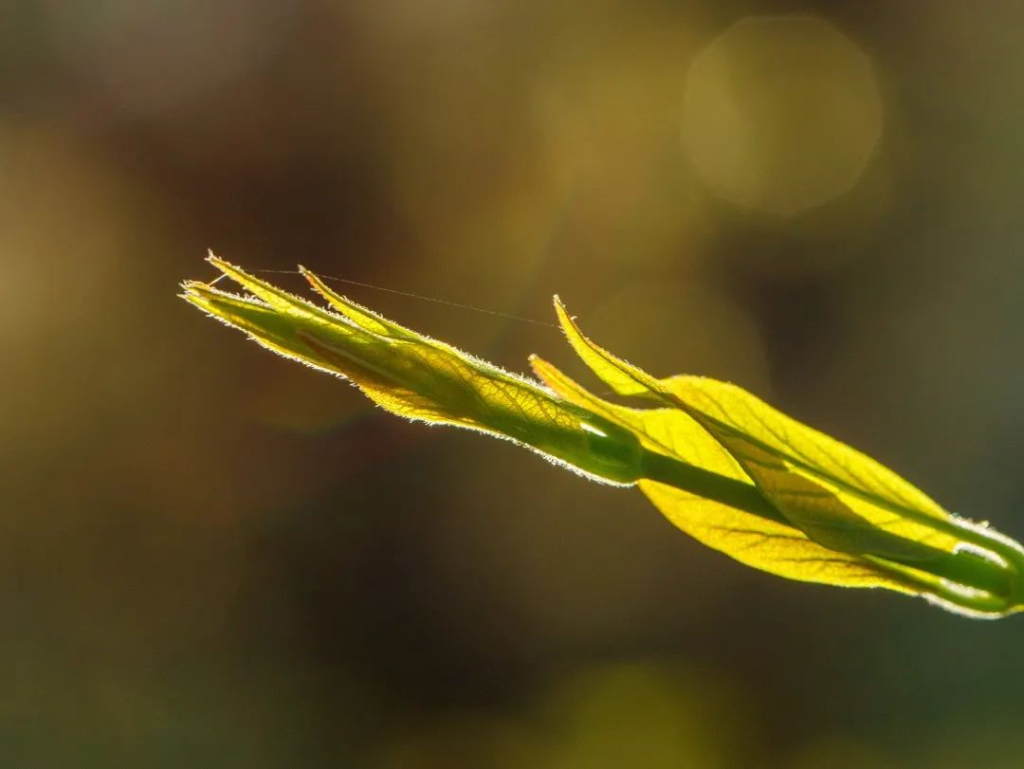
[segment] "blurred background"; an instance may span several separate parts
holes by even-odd
[[[733,381],[885,462],[951,509],[1024,536],[1024,349],[1024,218],[1024,4],[743,2],[430,0],[94,0],[85,4],[43,0],[0,4],[0,767],[415,767],[1017,767],[1024,764],[1024,620],[975,623],[897,595],[794,584],[746,568],[687,539],[636,492],[591,484],[507,443],[390,418],[343,383],[270,355],[176,299],[179,280],[211,278],[206,248],[252,270],[308,268],[339,277],[548,322],[557,291],[597,341],[656,374],[699,373]],[[516,372],[534,351],[583,378],[557,329],[344,285],[347,296]]]

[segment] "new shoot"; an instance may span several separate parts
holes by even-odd
[[[884,588],[924,598],[941,607],[972,617],[999,618],[1024,609],[1024,548],[1010,538],[949,513],[915,487],[869,457],[781,413],[735,385],[695,376],[654,377],[600,348],[583,334],[556,296],[555,309],[569,343],[586,364],[617,395],[645,399],[647,408],[628,407],[599,398],[535,355],[530,361],[538,381],[508,373],[446,344],[407,329],[333,292],[311,272],[299,270],[329,306],[325,309],[283,291],[210,254],[209,262],[246,292],[234,295],[209,283],[186,281],[181,297],[278,354],[350,380],[383,409],[409,419],[464,427],[512,441],[597,482],[638,487],[673,524],[703,543],[749,566],[790,579],[847,587]]]

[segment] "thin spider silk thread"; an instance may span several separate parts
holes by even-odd
[[[527,323],[549,328],[560,329],[558,325],[528,317],[511,314],[419,294],[397,290],[359,281],[333,276],[314,273],[321,279],[419,300],[433,303],[452,308],[485,314],[504,319]],[[255,269],[249,272],[260,274],[281,274],[296,275],[301,273],[297,270]],[[208,285],[212,285],[225,276],[223,274]]]

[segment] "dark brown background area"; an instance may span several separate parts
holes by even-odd
[[[231,0],[219,2],[45,1],[0,4],[0,765],[8,766],[729,767],[1019,767],[1024,760],[1020,619],[974,623],[900,596],[789,583],[742,567],[677,532],[638,492],[593,485],[512,446],[463,432],[406,424],[377,410],[345,384],[269,355],[175,299],[180,279],[213,277],[202,259],[208,247],[245,268],[290,270],[299,262],[321,273],[546,321],[557,291],[599,342],[656,373],[698,372],[734,381],[887,463],[953,510],[1024,536],[1021,201],[1024,196],[1024,7],[1016,3],[721,3],[422,0]],[[409,325],[519,372],[532,351],[581,374],[557,330],[351,286],[344,293]],[[705,89],[717,111],[695,101],[696,64],[738,20],[783,12],[813,16],[805,36],[754,66],[732,58]],[[828,181],[801,210],[771,210],[789,194],[810,194],[804,178]],[[861,158],[852,174],[829,175],[850,154]],[[751,202],[732,187],[746,180],[760,191]],[[877,132],[857,122],[876,109]]]

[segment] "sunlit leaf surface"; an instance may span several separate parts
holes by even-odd
[[[183,297],[216,318],[243,331],[270,350],[349,379],[382,408],[405,418],[455,425],[506,438],[596,480],[619,485],[637,485],[671,522],[698,540],[750,566],[791,579],[849,587],[879,587],[922,596],[951,610],[977,617],[1002,616],[1020,610],[1024,580],[1024,550],[1013,540],[950,514],[922,492],[871,458],[781,413],[735,385],[695,376],[656,378],[604,350],[585,337],[556,297],[556,312],[572,347],[595,373],[618,395],[645,398],[653,407],[633,408],[598,398],[543,359],[531,358],[532,368],[544,385],[506,372],[440,342],[404,328],[332,292],[320,279],[303,269],[304,276],[331,306],[328,311],[284,292],[211,255],[210,262],[249,293],[239,297],[204,283],[186,282]]]

